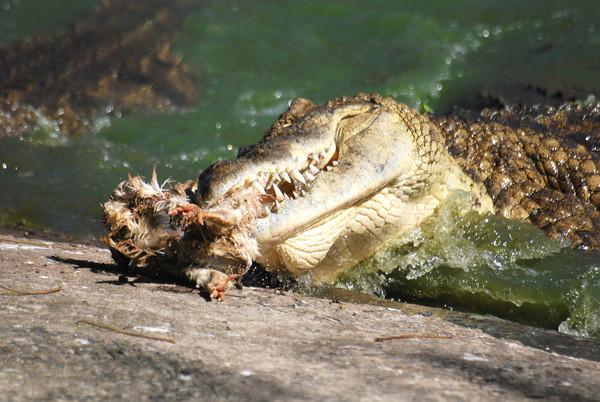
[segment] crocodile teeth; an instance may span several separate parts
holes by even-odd
[[[311,181],[315,180],[315,176],[309,172],[307,170],[304,174],[304,175],[308,181]]]
[[[294,190],[292,194],[294,199],[295,199],[299,198],[299,194],[295,191]]]
[[[325,170],[329,172],[333,170],[333,167],[331,166],[327,166],[326,165]]]
[[[306,185],[306,182],[299,170],[295,169],[294,169],[289,172],[291,177],[295,180],[301,182],[301,183]]]
[[[317,175],[320,171],[318,168],[313,165],[309,165],[309,169],[310,171],[313,175]]]
[[[281,181],[281,180],[280,176],[276,173],[273,173],[271,176],[271,182],[277,182]]]
[[[277,185],[275,184],[273,184],[273,189],[275,193],[277,201],[283,201],[284,199],[284,195]]]
[[[278,202],[276,199],[275,204],[275,210],[279,210],[280,206],[279,200]]]
[[[333,160],[335,161],[332,161],[332,164],[334,167],[338,165],[339,162],[337,160]]]
[[[264,189],[258,182],[254,181],[252,181],[252,187],[257,191],[262,194],[265,194],[265,190]]]
[[[282,171],[280,174],[281,178],[289,183],[292,183],[292,181],[287,172],[286,171]]]

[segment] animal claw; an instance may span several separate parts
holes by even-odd
[[[207,284],[207,288],[210,294],[210,298],[219,301],[224,301],[225,292],[230,282],[238,280],[240,277],[240,275],[227,275],[227,276],[212,280],[211,282]]]
[[[169,212],[170,217],[174,217],[179,215],[183,215],[185,219],[186,218],[193,222],[203,225],[204,223],[204,219],[206,216],[205,212],[198,206],[194,204],[189,203],[187,204],[183,204],[179,205]]]
[[[188,203],[179,205],[169,212],[170,217],[174,217],[182,214],[185,220],[202,225],[208,220],[224,225],[232,225],[236,223],[236,217],[228,211],[224,210],[219,210],[207,211],[194,204]]]

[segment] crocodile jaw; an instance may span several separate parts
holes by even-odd
[[[417,205],[411,198],[428,186],[435,172],[423,172],[411,129],[394,110],[383,110],[367,129],[345,141],[339,148],[339,164],[335,170],[323,173],[312,183],[307,196],[290,201],[277,213],[257,221],[257,238],[261,251],[258,261],[269,267],[282,267],[296,276],[310,271],[316,280],[327,280],[343,270],[356,264],[381,247],[387,239],[419,223],[433,212],[437,204],[436,199],[422,198]]]
[[[482,186],[476,184],[443,155],[435,172],[424,180],[404,180],[400,177],[390,185],[375,192],[360,202],[334,212],[316,221],[308,227],[279,242],[260,242],[261,253],[256,260],[265,266],[273,268],[285,267],[284,270],[298,277],[309,272],[313,281],[318,282],[329,281],[345,270],[357,264],[385,246],[387,242],[398,237],[402,233],[416,227],[432,215],[451,192],[458,191],[469,193],[472,203],[469,210],[474,210],[480,213],[494,213],[494,207],[491,199]]]
[[[329,110],[325,107],[310,112],[285,132],[260,144],[252,155],[218,165],[210,170],[209,185],[199,203],[221,198],[236,188],[251,188],[270,197],[265,213],[255,219],[252,231],[260,252],[252,258],[272,270],[282,269],[295,274],[310,271],[319,279],[329,279],[339,271],[354,265],[383,246],[387,240],[416,225],[432,214],[447,193],[448,186],[439,184],[448,182],[448,157],[439,133],[428,119],[391,99],[382,99],[376,104],[362,101]]]

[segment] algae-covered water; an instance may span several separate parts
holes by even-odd
[[[255,142],[294,96],[304,96],[319,102],[339,96],[371,91],[389,95],[422,110],[442,112],[457,104],[468,105],[482,92],[521,84],[551,93],[567,91],[584,97],[600,94],[600,3],[594,0],[585,1],[405,0],[342,1],[320,0],[288,1],[205,1],[188,15],[172,46],[196,78],[201,101],[189,110],[168,114],[142,113],[99,119],[96,130],[70,139],[52,130],[52,125],[44,125],[23,137],[0,140],[0,225],[19,225],[68,233],[80,239],[95,239],[101,234],[99,203],[128,172],[147,174],[155,164],[161,177],[182,180],[196,177],[198,172],[219,158],[233,158],[238,146]],[[374,291],[390,297],[445,305],[473,311],[487,312],[580,335],[600,334],[600,257],[570,250],[565,244],[547,239],[531,226],[490,217],[457,214],[459,202],[449,204],[436,217],[360,266],[359,270],[341,280],[346,286]],[[6,0],[0,3],[0,41],[7,42],[42,32],[58,32],[95,6],[92,0],[54,0],[51,7],[43,0]]]

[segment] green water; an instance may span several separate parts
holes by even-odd
[[[393,240],[382,250],[342,276],[338,285],[351,289],[360,289],[398,300],[421,302],[472,311],[475,305],[479,313],[491,313],[518,321],[550,328],[559,328],[564,332],[583,336],[600,335],[600,254],[572,250],[566,241],[548,239],[544,233],[528,223],[508,220],[494,215],[480,215],[474,212],[464,213],[469,202],[467,194],[455,194],[437,212],[419,227]]]
[[[456,104],[468,102],[481,87],[520,83],[547,88],[569,88],[585,94],[600,94],[599,62],[600,58],[600,4],[596,1],[497,1],[493,0],[417,1],[275,1],[209,1],[189,15],[173,46],[197,79],[201,102],[191,110],[170,114],[141,114],[98,120],[97,129],[78,138],[64,138],[46,125],[23,138],[0,140],[0,225],[18,224],[64,232],[83,239],[97,238],[102,231],[98,205],[128,172],[148,174],[155,163],[161,176],[180,180],[192,178],[216,159],[233,157],[238,146],[255,142],[294,96],[301,96],[320,101],[361,91],[377,91],[421,109],[443,112]],[[455,219],[446,243],[414,250],[411,265],[397,255],[379,268],[386,274],[376,282],[355,280],[354,285],[383,292],[392,297],[442,303],[474,311],[489,312],[540,325],[557,327],[584,335],[598,333],[600,257],[572,252],[531,230],[491,218],[473,218],[466,223]],[[51,8],[46,1],[7,0],[0,4],[0,40],[5,42],[44,31],[56,31],[92,8],[94,1],[54,0]],[[505,236],[526,232],[506,244],[494,236]],[[454,261],[461,252],[471,255],[462,265]],[[396,261],[405,268],[391,273],[389,261]]]

